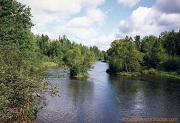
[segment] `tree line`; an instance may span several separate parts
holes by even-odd
[[[73,77],[81,78],[85,78],[89,76],[88,75],[87,71],[92,67],[92,63],[96,60],[104,58],[103,57],[102,52],[99,50],[97,46],[94,46],[88,47],[81,44],[78,44],[74,42],[71,42],[65,35],[61,36],[63,37],[59,36],[59,39],[51,40],[50,39],[48,36],[49,35],[45,35],[41,34],[43,35],[35,35],[36,41],[37,41],[37,45],[39,48],[39,52],[40,52],[42,57],[46,57],[57,64],[62,67],[69,67],[70,71],[70,75]]]
[[[150,36],[146,36],[141,39],[139,35],[135,36],[134,40],[130,37],[127,36],[123,39],[114,40],[111,44],[111,46],[107,51],[107,58],[106,58],[109,63],[109,70],[107,71],[114,73],[123,72],[137,72],[145,70],[154,70],[170,72],[174,72],[175,75],[180,75],[180,31],[176,33],[173,29],[172,31],[168,31],[162,32],[159,36],[155,36],[151,35]]]
[[[107,52],[99,50],[97,46],[88,47],[71,41],[64,35],[58,39],[52,40],[46,35],[36,35],[31,32],[31,29],[34,25],[31,19],[31,9],[20,3],[15,0],[0,0],[0,122],[31,122],[35,120],[36,114],[39,109],[35,101],[36,97],[35,92],[38,92],[42,94],[48,91],[52,94],[56,94],[57,85],[53,85],[47,81],[47,78],[41,75],[39,71],[43,70],[44,63],[48,62],[52,62],[59,66],[66,68],[69,68],[71,77],[84,78],[88,77],[87,71],[92,67],[92,63],[96,60],[105,60],[109,62],[109,71],[116,73],[124,71],[129,72],[134,72],[152,68],[164,71],[175,72],[179,75],[180,73],[180,32],[171,31],[161,33],[159,37],[153,36],[145,36],[142,40],[139,35],[133,39],[127,36],[123,39],[119,39],[112,42],[110,48]]]
[[[31,19],[32,15],[31,14],[30,8],[20,3],[15,0],[0,0],[0,122],[35,122],[36,114],[39,109],[37,102],[33,101],[37,98],[37,92],[41,94],[48,92],[52,94],[57,94],[57,85],[53,85],[48,81],[47,77],[42,76],[40,71],[46,67],[43,67],[44,63],[49,62],[53,62],[60,66],[69,67],[71,76],[76,77],[88,77],[87,70],[89,70],[93,61],[97,59],[101,59],[102,57],[101,51],[95,46],[89,47],[79,44],[70,41],[65,35],[61,37],[59,35],[59,39],[53,40],[51,41],[47,35],[36,35],[31,32],[31,29],[34,25]]]

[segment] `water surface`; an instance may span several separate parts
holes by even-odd
[[[68,73],[59,68],[53,68],[48,70],[49,76],[49,81],[56,84],[60,85],[59,93],[60,97],[51,97],[47,95],[46,96],[49,101],[47,106],[38,112],[37,123],[122,123],[121,118],[124,117],[171,117],[180,119],[180,82],[177,80],[169,79],[165,78],[161,78],[157,76],[145,76],[137,78],[127,78],[111,76],[105,72],[109,64],[98,61],[94,64],[94,69],[89,71],[90,77],[88,80],[71,80]],[[53,74],[58,74],[61,78],[54,77]]]

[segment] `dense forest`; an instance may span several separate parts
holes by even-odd
[[[127,72],[140,72],[156,74],[166,74],[172,76],[180,76],[180,31],[176,33],[173,29],[172,31],[166,31],[161,33],[157,38],[157,36],[149,35],[151,36],[146,36],[141,39],[139,35],[135,36],[134,40],[130,37],[127,36],[123,39],[116,40],[111,43],[111,47],[110,48],[107,52],[107,54],[106,58],[109,63],[109,68],[108,72],[114,73]]]
[[[46,92],[53,94],[57,93],[57,85],[52,85],[49,81],[48,83],[47,77],[41,76],[41,71],[50,66],[54,65],[59,66],[70,69],[71,76],[81,78],[88,77],[87,71],[91,68],[92,63],[97,59],[101,59],[102,57],[101,51],[95,46],[91,47],[87,47],[80,44],[74,42],[70,42],[66,36],[61,37],[57,40],[52,40],[46,35],[36,35],[31,32],[31,29],[34,25],[31,19],[32,16],[30,11],[31,9],[14,0],[0,0],[0,122],[34,122],[37,111],[38,111],[37,102],[34,101],[39,93],[42,94]]]
[[[45,35],[41,34],[43,35],[36,35],[35,37],[38,48],[39,46],[39,51],[44,59],[48,60],[51,62],[55,63],[59,66],[70,69],[70,74],[72,77],[83,78],[87,78],[88,76],[88,75],[87,71],[92,67],[92,63],[96,60],[99,60],[104,58],[103,55],[103,53],[99,50],[97,46],[88,47],[81,44],[78,44],[74,42],[71,42],[64,34],[61,38],[59,35],[59,39],[54,40],[50,40],[48,36],[49,35]]]
[[[143,37],[142,40],[139,35],[133,39],[127,36],[123,39],[119,39],[112,42],[110,47],[107,52],[99,50],[97,46],[88,47],[71,41],[64,35],[58,39],[51,40],[46,34],[36,35],[31,32],[31,29],[34,25],[31,19],[32,16],[30,11],[31,9],[14,0],[0,0],[0,73],[0,122],[30,122],[34,121],[38,108],[35,101],[36,97],[36,92],[42,94],[48,91],[52,94],[56,94],[57,85],[53,85],[48,82],[46,77],[41,75],[41,71],[51,66],[59,66],[69,70],[72,77],[79,78],[88,78],[88,74],[87,71],[92,67],[92,63],[97,60],[106,60],[109,64],[109,68],[107,71],[111,73],[130,72],[134,72],[155,73],[160,71],[164,71],[176,76],[180,76],[180,31],[176,32],[173,30],[169,32],[163,32],[158,37],[152,35]]]

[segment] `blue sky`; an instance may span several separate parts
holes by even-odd
[[[157,35],[164,31],[173,29],[177,31],[180,29],[180,22],[179,24],[180,16],[180,0],[32,0],[34,1],[26,0],[16,0],[28,6],[30,6],[33,17],[32,19],[35,24],[32,30],[35,34],[47,34],[52,39],[56,39],[60,36],[65,35],[72,41],[83,44],[89,46],[95,45],[103,50],[107,50],[110,46],[111,42],[116,39],[123,38],[127,35],[133,37],[136,35],[141,35],[141,37],[148,35]]]

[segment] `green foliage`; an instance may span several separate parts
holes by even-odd
[[[38,74],[32,74],[30,71],[32,63],[31,62],[27,56],[29,54],[25,52],[21,52],[19,48],[14,44],[10,44],[12,45],[6,45],[4,46],[0,45],[0,67],[1,65],[0,72],[0,99],[0,121],[3,122],[16,122],[14,121],[20,122],[24,121],[25,122],[30,122],[30,121],[35,119],[35,115],[38,110],[38,108],[33,100],[37,97],[34,96],[34,92],[37,91],[41,93],[44,93],[48,88],[49,83],[46,79],[46,78],[42,77]]]
[[[43,35],[42,33],[42,36],[37,35],[36,38],[37,45],[38,45],[41,53],[45,55],[48,55],[48,49],[49,51],[48,43],[50,39],[49,39],[48,35]]]
[[[173,30],[169,32],[166,31],[161,33],[159,37],[153,36],[154,35],[146,36],[145,36],[141,41],[140,36],[135,36],[135,41],[132,41],[132,38],[128,38],[127,35],[125,39],[116,40],[112,42],[111,47],[107,52],[108,54],[108,59],[110,64],[108,72],[109,71],[114,71],[115,73],[123,71],[127,71],[125,72],[141,69],[143,73],[154,74],[158,74],[157,70],[163,71],[179,73],[180,65],[180,32],[176,32]],[[141,52],[141,53],[137,52],[137,50]],[[142,57],[143,55],[143,60],[141,59]]]
[[[140,76],[142,74],[139,72],[121,72],[117,74],[123,76],[128,77],[133,77]]]
[[[169,72],[161,71],[160,70],[159,75],[167,77],[175,78],[176,79],[180,79],[180,75],[179,71],[175,72]]]
[[[90,51],[94,52],[94,53],[96,60],[104,60],[104,56],[103,52],[100,51],[97,46],[92,46],[94,47],[90,47]]]
[[[180,31],[178,32],[176,32],[173,30],[168,32],[166,31],[161,33],[160,36],[162,41],[162,45],[163,44],[166,51],[170,56],[179,55],[180,55]]]
[[[152,68],[151,67],[148,71],[147,69],[142,71],[143,74],[149,74],[158,75],[158,71],[156,69]]]
[[[88,48],[88,47],[81,45],[83,44],[78,44],[74,42],[72,44],[69,40],[64,34],[63,37],[60,37],[59,35],[59,40],[56,40],[50,41],[47,35],[43,36],[45,35],[38,36],[40,35],[36,35],[36,41],[38,46],[41,53],[41,54],[45,55],[51,59],[51,61],[55,63],[64,68],[69,67],[71,75],[70,73],[70,75],[74,77],[81,78],[83,77],[86,78],[88,77],[87,72],[91,67],[92,66],[92,62],[94,62],[96,56],[95,55],[96,51],[99,53],[97,57],[100,57],[101,53],[99,49],[96,47],[93,48],[97,50],[94,50]]]
[[[155,46],[156,48],[155,42],[159,39],[155,36],[151,36],[153,35],[149,36],[145,36],[142,40],[141,45],[141,52],[145,54],[144,55],[143,60],[145,65],[149,67],[148,68],[156,67],[158,65],[154,62],[156,62],[156,53],[158,52],[152,52],[158,50],[158,46],[156,49]]]
[[[82,79],[82,74],[86,79],[87,75],[87,71],[91,68],[91,65],[94,60],[94,56],[93,52],[89,51],[88,48],[84,49],[86,47],[81,47],[81,49],[78,47],[76,47],[76,48],[68,50],[69,51],[65,54],[64,61],[70,68],[70,72],[71,76],[77,77],[79,78],[78,76],[81,76],[80,79],[81,77]]]
[[[180,36],[180,32],[174,32],[173,30],[170,32],[162,32],[158,39],[156,36],[147,36],[142,39],[141,51],[145,54],[144,59],[143,57],[144,64],[148,66],[148,68],[152,68],[157,69],[168,71],[177,71],[179,68],[179,62],[180,64],[179,57],[180,45],[179,42]]]
[[[135,42],[136,47],[140,52],[141,50],[141,40],[139,35],[137,35],[133,38],[135,39],[134,44]]]
[[[80,73],[75,76],[77,79],[84,79],[89,78],[89,77],[88,73]]]
[[[25,48],[29,46],[30,45],[27,45],[29,41],[29,36],[30,30],[33,25],[32,21],[31,20],[31,15],[30,8],[23,5],[14,0],[0,0],[0,9],[1,7],[0,15],[0,43],[3,44],[19,43],[21,47],[21,48]]]
[[[162,63],[161,68],[162,70],[167,71],[176,71],[180,70],[180,57],[176,56],[171,57],[167,58],[167,60]]]
[[[153,45],[152,49],[151,50],[149,54],[148,52],[149,58],[147,61],[151,66],[152,67],[156,69],[157,68],[160,66],[161,66],[162,63],[166,60],[167,54],[166,55],[165,50],[162,46],[161,42],[158,40],[156,40]]]
[[[136,48],[135,44],[130,41],[132,39],[127,37],[124,39],[116,40],[111,43],[111,48],[107,51],[109,59],[110,71],[115,72],[115,73],[124,71],[128,72],[139,71],[140,67],[140,63],[142,60],[142,55]]]
[[[33,25],[31,19],[31,15],[30,8],[14,0],[0,0],[0,122],[34,122],[38,109],[37,105],[34,100],[36,99],[35,93],[36,91],[42,94],[49,90],[51,92],[55,93],[57,86],[49,83],[45,77],[40,76],[37,72],[35,73],[36,70],[42,62],[42,56],[40,52],[39,54],[39,49],[36,42],[35,37],[30,30]]]

